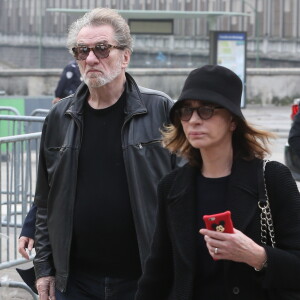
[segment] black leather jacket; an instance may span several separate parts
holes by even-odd
[[[65,291],[69,272],[69,259],[70,255],[73,225],[73,213],[76,188],[78,157],[80,149],[83,131],[83,105],[89,94],[87,86],[83,83],[74,95],[60,101],[52,108],[45,121],[42,134],[35,201],[37,207],[35,244],[36,252],[34,263],[36,278],[52,275],[56,276],[56,286],[59,291]],[[163,124],[168,122],[168,113],[173,103],[167,95],[161,92],[139,87],[128,73],[126,75],[127,80],[126,95],[125,119],[121,134],[124,160],[128,182],[130,196],[142,267],[148,254],[154,229],[156,206],[157,208],[156,192],[158,181],[167,173],[176,166],[176,158],[165,149],[161,147],[161,134],[159,130]]]

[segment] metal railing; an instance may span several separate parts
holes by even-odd
[[[23,222],[33,202],[35,189],[39,150],[40,144],[41,132],[33,132],[0,137],[0,270],[19,265],[28,262],[28,261],[20,257],[18,253],[18,240]],[[30,131],[30,124],[37,123],[40,127],[46,117],[11,115],[0,115],[0,128],[3,129],[2,125],[6,122],[14,122],[14,127],[17,132],[21,127],[21,131]],[[34,300],[38,298],[25,283],[13,281],[1,280],[0,287],[11,287],[24,289],[32,295]]]
[[[20,234],[21,228],[27,213],[31,207],[34,197],[35,186],[37,170],[38,157],[41,132],[26,134],[0,138],[0,229],[0,270],[8,268],[28,262],[18,254],[18,238]],[[0,286],[23,288],[35,296],[25,283],[9,281],[0,281]],[[4,161],[1,157],[5,157]]]
[[[2,136],[7,136],[18,135],[32,132],[32,125],[35,123],[39,123],[41,124],[38,129],[37,131],[41,131],[42,129],[42,124],[44,121],[45,117],[39,116],[31,116],[9,115],[0,115],[0,128],[7,128],[7,134],[3,134],[2,132]],[[2,121],[6,121],[5,123]]]
[[[36,109],[32,111],[30,115],[33,116],[39,115],[41,116],[45,116],[49,113],[49,109]]]

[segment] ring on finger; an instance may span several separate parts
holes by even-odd
[[[214,250],[214,254],[218,254],[218,249],[217,246]]]

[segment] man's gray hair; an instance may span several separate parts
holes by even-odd
[[[71,24],[68,35],[67,42],[67,46],[71,54],[73,54],[72,49],[74,47],[77,45],[77,38],[78,34],[83,27],[90,26],[110,25],[113,27],[115,34],[115,39],[118,45],[127,48],[132,52],[133,48],[133,43],[129,27],[127,23],[123,17],[116,11],[112,9],[108,8],[95,8]]]

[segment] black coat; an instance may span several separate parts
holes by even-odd
[[[197,170],[189,165],[186,165],[168,175],[160,182],[158,190],[159,198],[159,205],[157,217],[157,226],[155,232],[150,255],[146,263],[145,271],[139,283],[136,300],[158,300],[162,299],[179,300],[193,300],[193,286],[196,270],[196,238],[199,233],[196,224],[196,203],[195,199],[196,191],[195,179]],[[256,300],[265,299],[265,289],[294,289],[299,288],[300,269],[300,196],[296,185],[287,167],[277,162],[269,162],[266,168],[266,180],[275,227],[277,247],[265,246],[268,258],[268,266],[264,271],[258,272],[246,264],[227,261],[225,263],[223,279],[227,290],[228,299]],[[258,167],[262,170],[260,161],[256,159],[249,162],[240,160],[234,163],[229,183],[228,208],[231,212],[234,226],[255,241],[260,244],[260,211],[258,207]]]
[[[56,281],[56,287],[61,293],[65,291],[69,274],[69,260],[71,248],[73,225],[73,210],[75,203],[78,160],[84,126],[83,113],[84,104],[90,95],[86,85],[82,84],[74,95],[63,99],[53,106],[45,120],[41,140],[35,200],[37,206],[35,240],[36,255],[34,259],[34,263],[36,278],[55,275]],[[168,121],[169,111],[173,103],[167,95],[161,92],[137,86],[133,78],[126,72],[126,93],[125,118],[120,137],[122,142],[122,148],[132,211],[138,243],[142,268],[150,251],[150,247],[155,225],[155,215],[157,208],[156,190],[159,180],[176,166],[176,157],[161,146],[161,134],[160,130]]]

